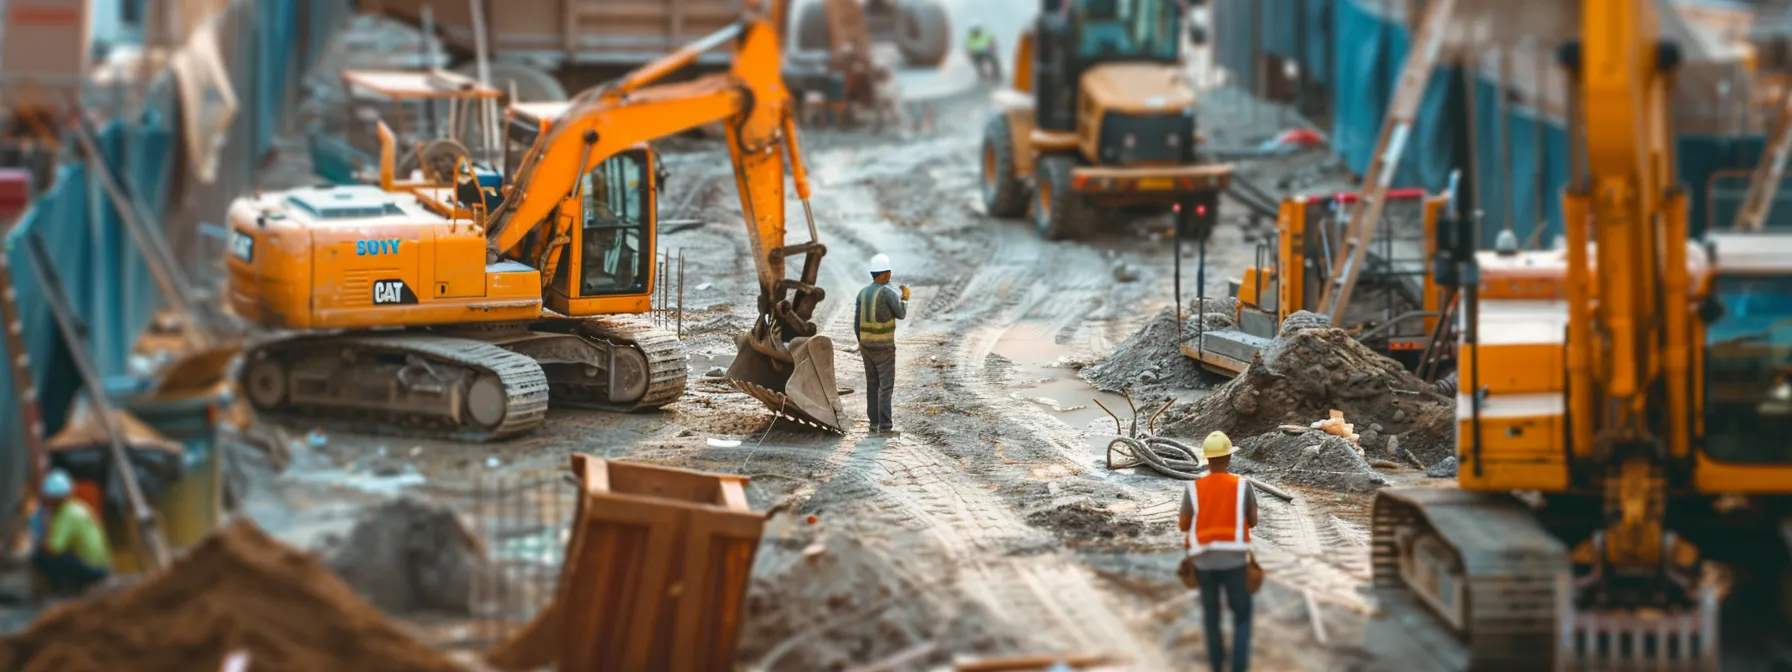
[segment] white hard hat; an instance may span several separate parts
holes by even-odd
[[[873,256],[869,262],[867,271],[875,275],[892,271],[889,257],[884,254],[880,253]]]
[[[53,498],[66,498],[72,494],[73,486],[72,480],[68,473],[61,469],[52,469],[45,478],[40,491],[43,496]]]

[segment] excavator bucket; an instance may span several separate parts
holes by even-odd
[[[792,339],[787,346],[794,359],[794,365],[788,374],[776,370],[772,358],[750,347],[744,334],[737,338],[738,352],[727,372],[728,381],[736,388],[758,399],[769,408],[792,420],[838,433],[843,433],[844,415],[841,408],[836,381],[832,340],[824,335]]]

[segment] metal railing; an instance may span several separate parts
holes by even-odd
[[[486,547],[488,569],[473,578],[474,614],[471,645],[484,650],[507,640],[549,605],[556,592],[576,510],[579,487],[569,472],[561,468],[507,473],[488,473],[479,477],[473,493],[473,522]]]

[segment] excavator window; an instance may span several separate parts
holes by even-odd
[[[1792,463],[1792,443],[1774,438],[1792,435],[1792,277],[1736,275],[1720,275],[1713,279],[1712,294],[1722,308],[1717,319],[1706,326],[1706,453],[1714,460],[1739,463]]]
[[[642,272],[649,252],[644,245],[650,183],[645,153],[630,152],[618,155],[604,161],[581,179],[582,206],[580,296],[646,292],[647,275]]]

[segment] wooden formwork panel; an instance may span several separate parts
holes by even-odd
[[[744,493],[744,478],[653,466],[609,462],[575,454],[572,467],[583,485],[556,601],[563,617],[559,670],[721,670],[730,669],[749,573],[763,528],[764,516],[749,511]]]

